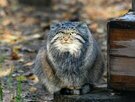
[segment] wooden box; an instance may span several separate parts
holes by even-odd
[[[135,13],[131,11],[128,12],[128,13],[123,16],[120,17],[112,20],[108,22],[107,26],[108,28],[108,53],[107,51],[108,55],[108,87],[116,90],[131,91],[135,91]]]

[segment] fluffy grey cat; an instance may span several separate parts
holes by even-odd
[[[49,34],[48,35],[47,42],[46,46],[40,49],[36,58],[35,62],[35,66],[33,69],[34,72],[38,77],[42,83],[50,93],[54,94],[52,93],[59,91],[63,94],[84,94],[90,92],[92,87],[98,84],[102,78],[103,77],[104,65],[101,53],[96,42],[92,36],[92,35],[86,24],[81,22],[74,22],[66,21],[57,23],[51,25]]]

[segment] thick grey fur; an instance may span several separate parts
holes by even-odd
[[[33,69],[33,71],[38,77],[42,83],[46,88],[49,92],[53,94],[54,92],[59,91],[63,88],[76,89],[74,90],[83,88],[82,86],[89,83],[90,84],[95,86],[99,84],[103,77],[104,67],[104,62],[102,57],[101,52],[96,42],[92,36],[89,29],[85,23],[80,22],[76,22],[64,21],[66,22],[61,22],[54,24],[51,25],[50,31],[48,35],[47,42],[47,44],[39,50],[38,54],[35,61],[35,66]],[[76,58],[73,56],[68,52],[62,53],[55,48],[51,42],[52,39],[56,34],[59,30],[63,30],[64,29],[74,29],[78,31],[81,35],[85,41],[85,43],[83,43],[83,47],[79,50],[81,50],[80,56]],[[89,91],[90,91],[89,87],[88,90]],[[84,88],[85,90],[87,89],[85,88]]]

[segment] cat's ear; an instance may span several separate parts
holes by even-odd
[[[53,24],[50,25],[50,30],[55,30],[60,27],[60,23],[57,21],[58,22],[55,21],[51,23]]]
[[[84,22],[75,22],[77,23],[77,27],[87,28],[87,24]]]
[[[87,31],[88,27],[86,23],[84,22],[77,22],[77,24],[76,28],[81,32],[85,34]]]

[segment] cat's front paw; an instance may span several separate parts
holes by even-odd
[[[94,86],[88,83],[86,84],[84,84],[80,90],[80,94],[85,94],[89,93],[93,90]]]
[[[65,95],[80,95],[81,94],[81,90],[79,89],[73,89],[63,88],[60,90],[60,94]]]
[[[85,84],[79,89],[75,89],[63,88],[60,90],[60,94],[65,95],[80,95],[90,93],[93,89],[93,85],[92,85],[88,83],[89,84]]]

